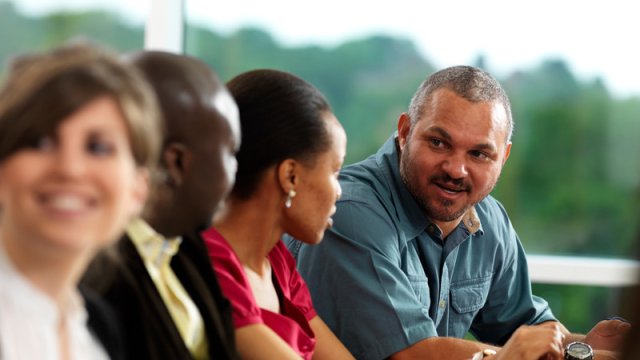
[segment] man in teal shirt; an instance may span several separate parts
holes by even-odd
[[[357,358],[366,359],[400,358],[410,356],[434,359],[471,358],[473,353],[491,346],[461,339],[469,331],[480,341],[503,345],[521,325],[534,325],[556,320],[546,302],[532,294],[524,251],[503,207],[490,194],[510,153],[513,124],[509,101],[503,89],[489,74],[472,67],[459,66],[437,72],[422,84],[412,99],[408,113],[400,115],[397,133],[390,137],[377,153],[362,162],[346,167],[339,175],[343,193],[338,203],[333,227],[327,230],[323,242],[316,246],[310,246],[291,239],[286,242],[298,262],[298,268],[308,284],[318,313]],[[604,335],[618,337],[617,322],[609,321],[598,325],[589,335],[588,340]],[[572,335],[561,326],[568,340],[585,340],[584,336]]]

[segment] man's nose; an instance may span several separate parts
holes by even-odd
[[[466,157],[462,154],[454,154],[445,159],[442,165],[443,170],[453,179],[459,179],[464,178],[468,175],[468,171],[466,163]]]

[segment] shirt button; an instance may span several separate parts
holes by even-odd
[[[446,305],[446,304],[445,300],[440,300],[439,304],[439,308],[444,309]]]

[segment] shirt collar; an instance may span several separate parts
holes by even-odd
[[[127,227],[126,232],[135,246],[141,257],[147,262],[153,263],[157,267],[170,262],[171,258],[178,252],[181,241],[181,237],[176,237],[171,239],[167,239],[163,236],[155,231],[150,225],[140,218],[136,218]]]
[[[482,224],[475,208],[475,206],[473,206],[465,213],[462,219],[462,223],[466,228],[470,234],[474,234],[478,232],[481,234],[483,233],[482,228]]]
[[[401,221],[399,225],[410,238],[416,237],[431,225],[436,226],[424,214],[423,210],[408,189],[402,180],[399,169],[399,152],[396,144],[397,134],[397,130],[383,145],[378,151],[376,155],[376,162],[383,173],[391,192],[397,214]],[[480,230],[482,235],[482,225],[474,205],[463,216],[460,226],[464,226],[470,234],[474,234]]]

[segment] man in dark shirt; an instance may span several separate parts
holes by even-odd
[[[164,133],[157,173],[152,175],[152,190],[141,219],[134,220],[112,253],[100,254],[85,278],[84,284],[100,292],[120,315],[123,324],[128,355],[134,359],[236,359],[237,355],[235,348],[230,305],[221,292],[210,261],[199,233],[210,226],[215,211],[234,183],[236,167],[235,153],[240,145],[240,130],[237,106],[223,84],[208,66],[194,58],[162,52],[139,52],[126,58],[143,72],[156,94],[162,112],[161,116]]]

